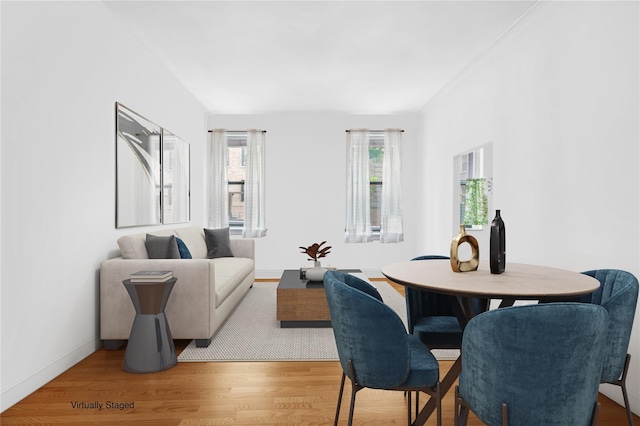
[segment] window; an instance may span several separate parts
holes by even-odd
[[[241,234],[243,238],[258,238],[266,236],[267,230],[265,220],[265,130],[255,129],[249,129],[245,131],[230,131],[221,128],[210,130],[211,136],[207,159],[208,165],[207,177],[208,185],[208,226],[212,228],[229,228],[232,234]]]
[[[403,241],[403,224],[401,204],[401,153],[402,129],[387,129],[383,131],[370,131],[366,129],[352,129],[347,131],[347,190],[345,242],[352,243],[363,243],[378,239],[383,243],[395,243]]]
[[[379,233],[381,224],[382,192],[383,178],[384,142],[384,133],[369,131],[369,157],[370,213],[372,230],[376,233]]]
[[[228,148],[227,163],[228,195],[228,219],[230,227],[239,229],[244,226],[245,212],[245,189],[246,167],[247,136],[246,132],[227,132],[227,150]]]

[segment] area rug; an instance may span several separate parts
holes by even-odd
[[[252,361],[291,361],[338,360],[332,328],[281,328],[276,318],[276,282],[256,282],[229,318],[216,333],[208,348],[196,348],[194,340],[178,355],[178,362]],[[406,324],[406,310],[404,298],[385,281],[373,281],[372,283],[378,290],[386,304],[396,311]],[[433,351],[437,359],[456,359],[459,351]]]

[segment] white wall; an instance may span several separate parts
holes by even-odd
[[[640,276],[639,217],[639,124],[639,4],[635,2],[541,2],[507,34],[423,109],[422,132],[426,145],[421,154],[425,197],[421,208],[425,218],[419,230],[419,248],[425,252],[445,251],[452,237],[452,203],[450,182],[454,155],[489,141],[494,142],[494,201],[507,226],[507,271],[509,261],[538,264],[580,271],[588,269],[620,268]],[[627,382],[633,411],[640,413],[640,315],[638,311],[629,350],[633,362]],[[604,384],[600,390],[617,401],[622,402],[619,388]]]
[[[100,262],[118,253],[116,239],[131,230],[115,230],[115,101],[120,102],[191,143],[193,159],[203,159],[206,136],[206,109],[135,39],[130,37],[120,22],[102,2],[2,2],[2,190],[1,307],[2,393],[1,410],[6,409],[94,351],[99,346],[98,273]],[[203,224],[203,166],[200,161],[192,161],[192,222]]]
[[[385,264],[407,260],[416,255],[416,228],[418,219],[415,196],[416,186],[415,174],[417,146],[417,115],[358,115],[323,113],[276,113],[260,115],[214,115],[209,118],[209,128],[225,128],[229,130],[244,130],[248,128],[266,129],[266,211],[267,237],[256,240],[256,276],[261,277],[279,277],[283,269],[294,269],[308,263],[298,247],[326,240],[333,249],[322,263],[344,268],[359,268],[371,276],[380,276],[380,270]],[[405,241],[397,244],[383,244],[376,242],[361,244],[344,244],[346,159],[346,129],[359,128],[379,129],[391,127],[403,128],[403,206],[405,233]]]

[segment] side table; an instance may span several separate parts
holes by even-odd
[[[122,370],[133,373],[147,373],[161,371],[177,365],[177,357],[169,326],[164,311],[168,299],[177,279],[173,278],[165,282],[133,282],[129,279],[122,281],[132,300],[136,313],[127,345]]]

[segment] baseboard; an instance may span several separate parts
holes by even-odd
[[[282,269],[278,270],[256,270],[255,272],[255,276],[256,280],[268,280],[275,281],[279,280],[282,275],[283,271]]]
[[[96,351],[101,345],[100,339],[92,339],[69,352],[57,360],[44,367],[39,370],[20,379],[14,383],[8,385],[2,392],[0,400],[0,412],[3,412],[69,369],[82,360]]]

